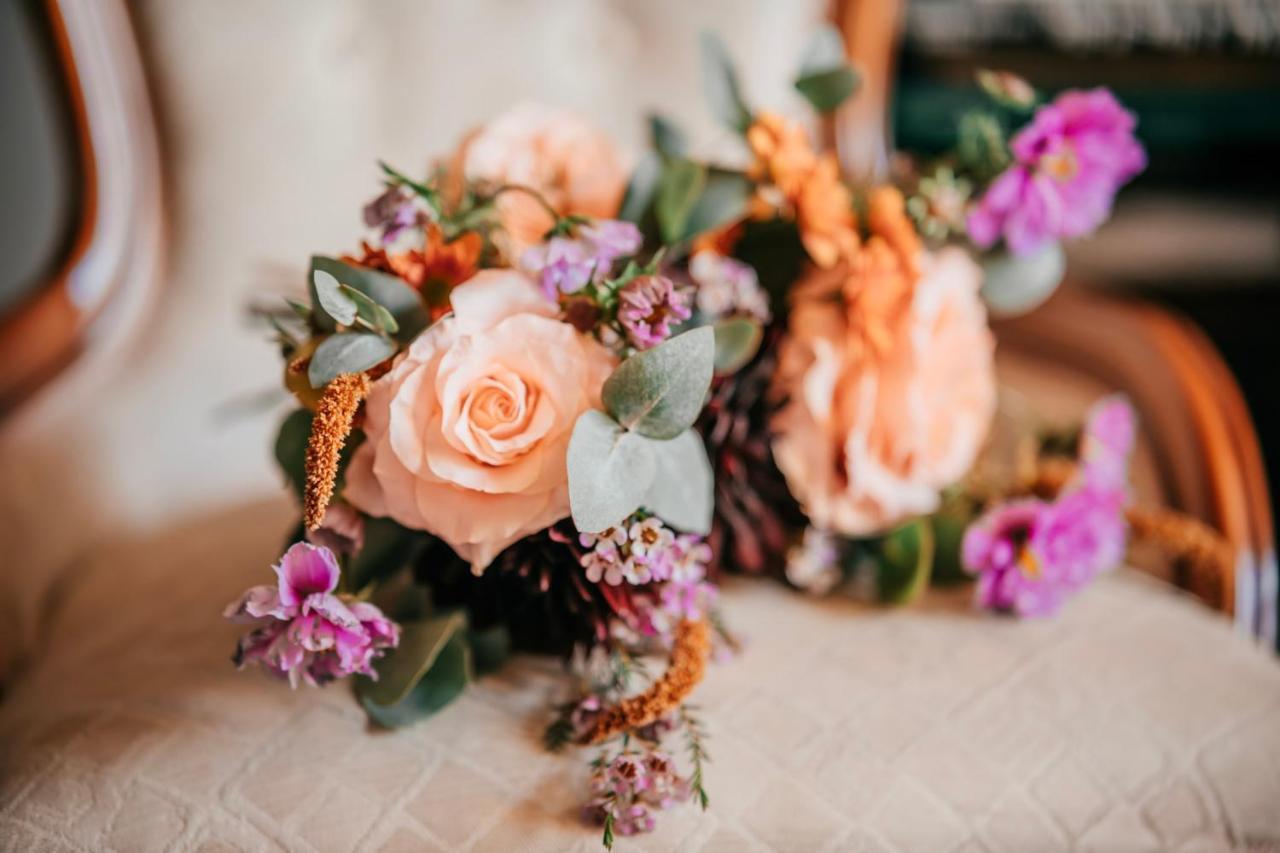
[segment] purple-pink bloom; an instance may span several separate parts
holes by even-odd
[[[613,220],[594,220],[589,223],[579,226],[572,237],[555,236],[526,250],[520,258],[520,268],[537,279],[544,293],[549,299],[557,300],[561,294],[576,293],[592,281],[607,276],[616,260],[635,253],[641,246],[642,236],[638,228],[631,223]]]
[[[1133,440],[1132,409],[1122,397],[1106,398],[1093,409],[1085,433],[1087,442],[1096,442],[1093,463],[1083,459],[1083,473],[1052,502],[1033,499],[1014,500],[991,509],[969,527],[962,542],[961,559],[964,569],[978,576],[977,603],[985,608],[1028,616],[1052,615],[1066,599],[1092,581],[1097,575],[1118,566],[1124,556],[1127,528],[1125,520],[1127,455]]]
[[[1145,168],[1147,155],[1134,134],[1136,118],[1122,107],[1109,90],[1100,87],[1092,90],[1070,90],[1036,111],[1033,121],[1014,136],[1009,144],[1015,162],[995,179],[969,214],[967,225],[971,240],[982,249],[991,248],[1002,236],[1010,251],[1017,255],[1030,254],[1054,239],[1081,237],[1093,231],[1108,218],[1117,189]]]
[[[1124,488],[1129,459],[1136,439],[1136,414],[1132,405],[1123,394],[1113,394],[1102,399],[1092,406],[1086,418],[1080,441],[1079,458],[1084,478],[1092,484],[1106,488]]]
[[[618,293],[618,320],[629,342],[638,349],[647,349],[670,338],[672,325],[689,319],[692,313],[689,297],[684,293],[676,290],[671,280],[660,275],[642,275],[627,283]]]
[[[412,197],[399,187],[390,187],[363,208],[363,219],[368,228],[382,228],[382,243],[390,243],[406,228],[423,225],[424,219],[423,214],[416,206]]]
[[[599,265],[580,241],[564,237],[553,238],[526,250],[520,260],[520,266],[526,272],[536,277],[541,289],[548,299],[557,300],[562,293],[567,294],[575,293],[591,281]]]
[[[226,608],[224,617],[238,621],[262,620],[258,627],[241,639],[232,660],[240,667],[255,662],[273,674],[287,678],[295,688],[301,680],[314,686],[355,673],[377,678],[371,663],[399,643],[399,626],[385,616],[376,605],[335,594],[340,574],[336,558],[329,549],[302,542],[293,544],[274,567],[278,580],[277,586],[255,586]]]
[[[600,264],[602,268],[607,268],[617,259],[634,255],[640,248],[643,241],[642,233],[634,223],[618,220],[595,220],[578,228],[577,234],[590,249],[590,253]]]

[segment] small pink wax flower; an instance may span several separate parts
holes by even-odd
[[[223,616],[236,621],[260,621],[260,625],[241,639],[232,660],[240,667],[256,662],[273,674],[287,679],[294,688],[301,682],[315,686],[356,673],[377,678],[371,663],[399,643],[399,626],[385,616],[376,605],[334,594],[341,573],[336,559],[329,549],[302,542],[293,544],[274,567],[279,585],[250,587],[239,600],[228,606]]]
[[[1146,167],[1146,153],[1134,135],[1136,120],[1106,88],[1066,91],[1052,102],[1038,109],[1031,123],[1018,132],[1009,143],[1015,162],[993,181],[971,212],[967,223],[970,237],[978,247],[988,249],[1002,237],[1014,255],[1029,255],[1055,239],[1082,237],[1092,232],[1109,217],[1113,198],[1120,187]]]
[[[689,319],[692,313],[689,297],[676,289],[671,280],[663,276],[645,275],[633,279],[619,291],[618,319],[630,343],[638,349],[648,349],[671,337],[672,326]]]

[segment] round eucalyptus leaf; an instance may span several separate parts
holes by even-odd
[[[620,365],[603,385],[602,400],[609,413],[625,428],[655,439],[672,439],[693,424],[701,410],[712,378],[715,352],[715,335],[710,327],[704,326],[682,333],[649,350],[635,354]]]
[[[322,387],[339,375],[364,371],[391,357],[397,350],[396,344],[388,338],[372,333],[347,332],[332,335],[324,340],[313,353],[308,369],[308,378],[313,388]]]
[[[1003,250],[983,260],[984,279],[981,294],[993,315],[999,317],[1009,317],[1027,313],[1045,302],[1054,292],[1062,280],[1065,270],[1065,256],[1061,244],[1055,241],[1027,255],[1019,256]]]
[[[648,440],[656,458],[656,471],[653,482],[641,505],[678,530],[704,535],[710,532],[714,507],[714,475],[702,438],[695,430],[690,429],[673,439],[664,441]]]
[[[628,431],[605,413],[597,410],[587,410],[576,421],[567,452],[567,464],[571,513],[575,526],[583,533],[596,533],[618,524],[639,507],[654,480],[656,464],[653,448],[641,435]]]

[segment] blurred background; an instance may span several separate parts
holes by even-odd
[[[734,142],[707,112],[698,85],[698,32],[721,32],[742,70],[749,101],[799,115],[803,108],[789,81],[815,23],[836,17],[869,60],[861,113],[851,120],[878,139],[925,153],[947,149],[956,118],[981,100],[972,76],[979,67],[1015,70],[1049,95],[1064,87],[1109,85],[1138,115],[1151,166],[1121,197],[1114,219],[1096,238],[1070,246],[1070,286],[1165,307],[1204,330],[1238,382],[1249,411],[1231,416],[1262,449],[1266,470],[1246,451],[1188,478],[1173,470],[1212,452],[1202,443],[1170,444],[1169,476],[1186,507],[1214,521],[1210,500],[1266,508],[1247,530],[1251,598],[1236,608],[1277,601],[1271,510],[1280,478],[1280,407],[1274,377],[1280,353],[1280,211],[1280,2],[1273,0],[916,0],[910,3],[741,0],[630,2],[495,0],[484,2],[133,2],[12,0],[0,5],[0,198],[0,523],[14,561],[33,577],[53,573],[96,540],[279,491],[269,444],[282,405],[274,348],[242,310],[252,296],[298,288],[309,253],[351,249],[360,235],[359,208],[378,188],[378,158],[419,171],[470,127],[520,100],[535,99],[579,109],[638,152],[643,143],[645,111],[658,107],[688,129],[698,150],[735,156]],[[1231,377],[1208,381],[1201,372],[1189,392],[1203,404],[1235,391]],[[1188,409],[1164,425],[1169,434],[1209,430]],[[1159,373],[1170,359],[1144,349],[1134,369]],[[1255,618],[1245,629],[1275,637],[1274,615]],[[39,596],[30,582],[16,595],[19,613]]]

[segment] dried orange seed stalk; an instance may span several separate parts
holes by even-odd
[[[684,620],[677,626],[669,663],[665,673],[640,694],[623,700],[602,712],[597,718],[594,725],[580,738],[583,743],[598,743],[625,731],[643,727],[651,724],[682,704],[704,675],[711,644],[711,633],[707,620],[692,621]]]
[[[356,412],[369,390],[370,378],[364,373],[340,375],[326,385],[315,412],[305,458],[305,483],[303,518],[306,530],[315,530],[321,525],[334,490],[340,455],[352,427]]]

